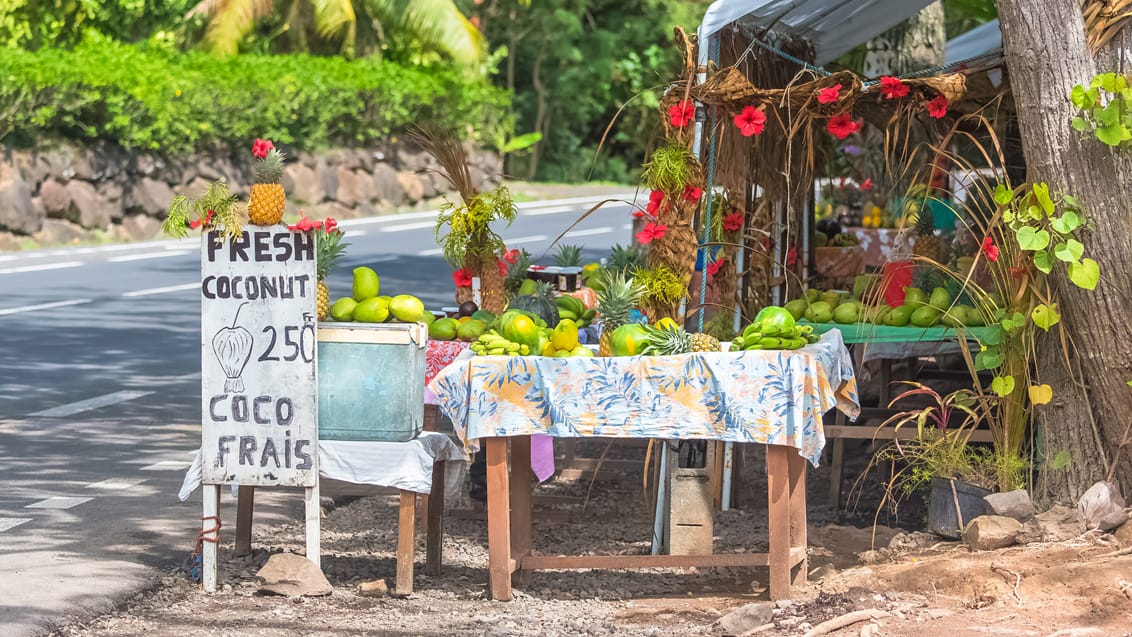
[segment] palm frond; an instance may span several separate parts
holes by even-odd
[[[240,42],[253,28],[256,22],[270,14],[273,8],[273,0],[203,0],[186,13],[186,18],[191,18],[199,15],[208,17],[209,23],[204,42],[207,49],[215,54],[226,55],[235,55],[238,51]]]
[[[357,19],[353,4],[350,0],[310,0],[314,11],[316,29],[320,36],[327,39],[336,39],[348,35],[352,32]]]
[[[486,50],[486,41],[483,35],[460,10],[453,0],[368,0],[367,7],[380,23],[387,34],[398,34],[416,47],[441,54],[462,66],[473,66],[482,60]]]

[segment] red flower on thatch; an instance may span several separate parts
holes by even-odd
[[[643,218],[650,215],[647,215],[645,211],[637,210],[632,213],[632,214],[634,218]]]
[[[215,214],[215,210],[209,209],[203,219],[199,219],[192,221],[189,225],[191,229],[196,229],[202,226],[208,226],[211,222]]]
[[[497,266],[501,277],[506,277],[508,272],[509,267],[507,262],[503,260],[497,259]]]
[[[864,191],[870,191],[873,187],[873,183],[870,178],[866,178],[862,184],[860,185],[860,189]]]
[[[261,138],[257,138],[253,144],[253,147],[252,151],[254,156],[261,159],[265,158],[270,150],[274,149],[273,143],[269,140],[265,140]]]
[[[999,249],[994,243],[993,238],[989,236],[986,236],[981,246],[981,250],[988,260],[992,262],[997,262],[999,255]]]
[[[455,284],[457,288],[471,287],[473,278],[470,271],[466,268],[462,268],[455,271],[452,276]]]
[[[740,210],[722,217],[722,228],[727,231],[732,232],[740,230],[743,224],[744,216]]]
[[[659,190],[650,191],[649,202],[646,207],[648,214],[654,217],[658,216],[661,205],[665,195],[663,191]]]
[[[323,222],[307,219],[304,213],[300,210],[300,219],[296,224],[288,226],[288,229],[294,232],[308,232],[323,227]]]
[[[833,135],[838,139],[844,139],[861,129],[861,123],[852,120],[851,116],[847,112],[828,119],[826,127],[827,131]]]
[[[791,247],[788,251],[786,257],[786,264],[789,268],[793,266],[797,263],[798,257],[798,252],[797,247]]]
[[[663,238],[666,234],[668,225],[664,224],[658,224],[651,222],[646,224],[643,230],[636,235],[638,242],[642,245],[647,245],[654,240]]]
[[[706,266],[706,272],[709,277],[715,277],[719,271],[723,267],[726,262],[726,258],[714,261]]]
[[[904,97],[908,94],[910,89],[908,85],[904,84],[900,79],[892,76],[883,76],[880,81],[882,95],[888,99],[898,99]]]
[[[926,107],[931,117],[938,119],[943,118],[947,113],[949,102],[942,94],[940,94],[930,101],[926,103]]]
[[[765,129],[766,117],[765,113],[761,110],[756,109],[752,106],[746,106],[740,113],[733,118],[734,124],[739,128],[742,135],[748,137],[761,134]]]
[[[518,262],[520,255],[520,249],[512,249],[504,251],[504,259],[507,263],[511,264],[515,264]]]
[[[822,89],[818,92],[817,101],[821,104],[829,104],[837,101],[840,97],[839,93],[842,87],[840,83],[836,84],[836,85]]]
[[[682,197],[686,201],[697,201],[703,196],[703,189],[699,187],[694,187],[690,185],[685,187]]]
[[[695,107],[693,103],[687,100],[682,101],[669,107],[669,117],[671,125],[678,128],[682,128],[686,126],[694,119],[695,111]]]

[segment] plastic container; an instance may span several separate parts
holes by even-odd
[[[423,324],[320,323],[318,331],[318,402],[319,436],[321,440],[376,441],[402,442],[414,439],[423,429],[424,380],[426,363],[427,329]]]
[[[933,477],[931,483],[931,491],[929,509],[929,527],[932,532],[943,537],[954,539],[961,537],[963,531],[956,513],[956,501],[957,501],[964,526],[976,517],[984,514],[986,509],[984,497],[992,491],[954,479],[954,494],[952,490],[952,480]]]

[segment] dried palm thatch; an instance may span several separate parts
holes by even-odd
[[[1081,5],[1085,26],[1087,41],[1092,52],[1096,52],[1115,37],[1127,24],[1132,15],[1132,0],[1081,0]]]

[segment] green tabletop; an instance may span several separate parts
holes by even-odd
[[[988,328],[984,327],[972,327],[958,329],[940,326],[927,328],[911,326],[900,327],[892,326],[880,326],[867,323],[844,324],[826,323],[813,324],[803,321],[799,321],[800,324],[812,324],[817,334],[823,334],[834,329],[840,330],[844,344],[875,343],[903,343],[957,341],[961,331],[967,339],[976,340],[981,339]]]

